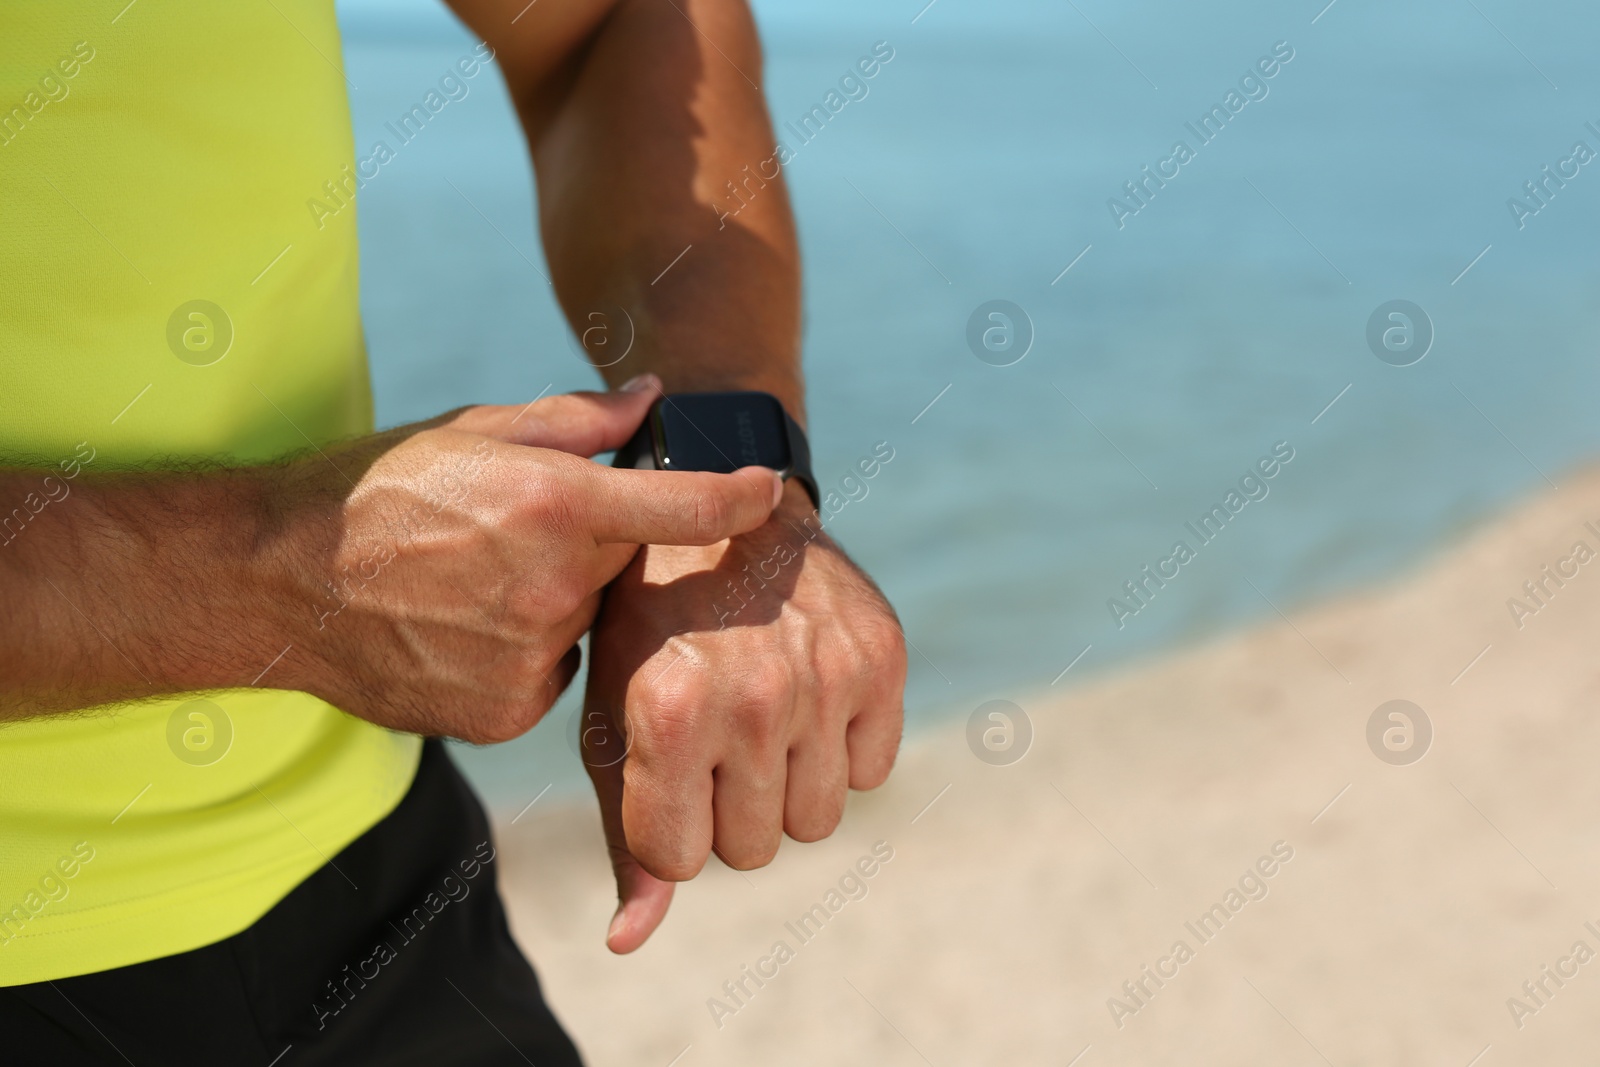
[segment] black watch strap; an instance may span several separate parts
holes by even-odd
[[[813,509],[821,509],[821,497],[813,472],[808,439],[804,431],[785,409],[784,419],[790,447],[791,465],[787,472],[781,472],[787,477],[792,477],[801,484],[811,498]]]

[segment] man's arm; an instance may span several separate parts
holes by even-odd
[[[626,308],[638,334],[628,357],[600,372],[613,384],[644,370],[659,375],[667,392],[753,388],[776,394],[798,420],[804,417],[799,361],[800,286],[797,244],[783,176],[774,159],[774,139],[762,92],[760,46],[744,0],[583,0],[527,6],[517,0],[453,0],[453,5],[495,50],[529,139],[538,180],[540,225],[559,300],[580,336],[600,313],[613,337],[626,333],[613,308]]]
[[[186,690],[248,685],[282,648],[286,626],[267,590],[274,583],[259,547],[266,541],[268,480],[240,473],[96,476],[71,467],[65,470],[11,470],[0,473],[0,504],[7,522],[0,536],[0,721]],[[223,624],[227,620],[250,620],[250,625]]]
[[[592,0],[528,5],[521,0],[450,0],[467,22],[495,48],[531,145],[539,187],[541,227],[558,297],[580,336],[600,314],[615,336],[614,305],[631,315],[639,336],[627,358],[603,371],[611,380],[648,367],[673,391],[757,389],[773,393],[803,419],[799,353],[799,277],[795,233],[762,92],[759,45],[745,0]],[[792,481],[772,523],[708,549],[647,546],[611,586],[593,634],[584,722],[623,721],[630,748],[626,760],[586,759],[601,805],[621,901],[607,938],[614,952],[632,951],[658,926],[671,899],[671,881],[692,878],[713,850],[734,868],[770,862],[784,833],[807,842],[828,835],[842,815],[847,790],[881,784],[894,760],[901,725],[906,646],[892,611],[871,581],[821,531],[809,497]]]
[[[528,406],[478,407],[327,449],[282,465],[204,472],[0,471],[0,504],[27,515],[0,529],[0,721],[179,692],[261,684],[313,693],[354,714],[392,728],[484,742],[508,739],[534,725],[578,669],[575,644],[596,616],[600,589],[628,564],[640,544],[657,538],[704,545],[765,522],[780,490],[776,477],[756,467],[730,475],[615,471],[578,457],[614,448],[636,429],[659,385],[647,378],[631,391],[551,397]]]

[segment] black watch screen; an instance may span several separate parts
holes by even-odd
[[[817,503],[817,490],[811,473],[809,449],[804,433],[775,397],[762,391],[683,393],[664,396],[653,405],[639,431],[616,455],[614,466],[642,469],[677,470],[729,473],[749,465],[767,466],[786,478],[797,478]]]

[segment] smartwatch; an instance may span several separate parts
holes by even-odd
[[[618,450],[612,466],[623,468],[730,473],[745,466],[760,465],[773,469],[784,479],[794,478],[806,489],[816,507],[821,501],[811,467],[808,438],[774,395],[756,391],[665,394],[651,406],[643,424],[631,440]]]

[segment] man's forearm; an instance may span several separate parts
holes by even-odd
[[[761,92],[759,48],[746,0],[575,0],[530,5],[519,0],[449,0],[495,50],[528,134],[539,183],[541,226],[558,296],[576,332],[607,326],[612,344],[627,325],[610,317],[618,305],[632,317],[638,337],[628,356],[584,346],[610,382],[653,370],[669,390],[759,389],[773,393],[801,420],[799,255],[777,149]],[[694,876],[712,850],[741,870],[770,861],[784,832],[807,842],[829,834],[843,812],[847,788],[873,788],[888,774],[900,732],[905,655],[899,624],[875,587],[827,538],[796,526],[816,508],[803,486],[791,479],[769,522],[743,536],[689,549],[651,542],[607,588],[591,639],[585,714],[615,723],[620,715],[638,741],[624,761],[589,762],[621,900],[606,940],[614,952],[631,952],[660,924],[675,881]],[[731,628],[717,602],[734,573],[758,574],[762,605]],[[699,669],[673,668],[688,651]]]
[[[303,691],[386,728],[490,743],[523,733],[547,711],[578,669],[577,641],[592,627],[603,587],[631,562],[639,544],[706,546],[755,529],[769,521],[779,486],[774,478],[684,471],[668,478],[597,466],[584,457],[615,449],[634,434],[654,397],[650,390],[550,396],[532,403],[468,408],[268,466],[201,473],[127,473],[77,477],[68,493],[44,472],[0,470],[0,502],[19,499],[31,515],[0,553],[0,720],[197,690],[255,685]],[[58,498],[41,507],[37,488]]]
[[[0,494],[8,519],[0,561],[0,720],[182,691],[248,684],[284,646],[262,567],[264,536],[264,481],[248,473],[84,475],[72,482],[46,472],[0,472]],[[47,479],[57,487],[53,493],[41,488]]]
[[[637,339],[628,357],[601,371],[613,385],[644,370],[660,375],[667,390],[750,388],[771,392],[803,418],[803,391],[799,366],[800,282],[797,240],[760,82],[762,61],[754,23],[744,0],[619,0],[573,42],[566,56],[552,56],[539,16],[570,21],[572,15],[534,8],[503,33],[485,11],[474,11],[470,20],[496,47],[527,131],[538,177],[541,227],[558,297],[579,336],[603,317],[613,340],[626,335],[626,324],[608,320],[619,305],[631,316]]]

